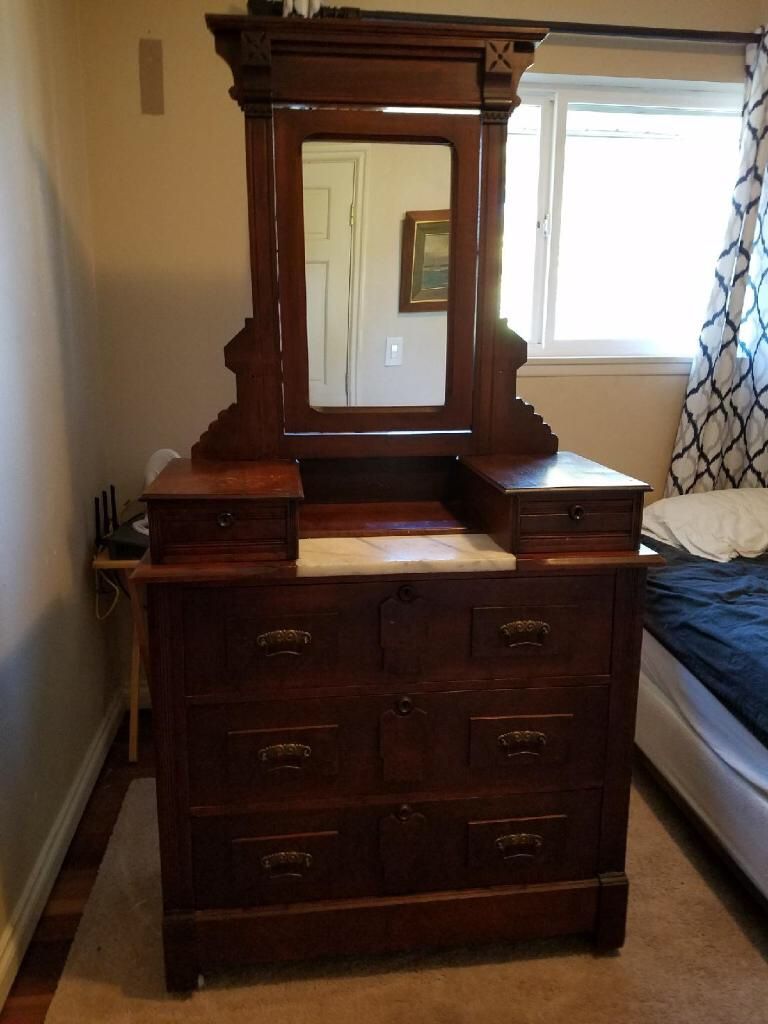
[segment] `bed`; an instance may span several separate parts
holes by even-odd
[[[768,554],[768,491],[743,496],[746,492],[721,493],[667,499],[649,507],[644,520],[644,540],[667,559],[667,566],[649,573],[641,667],[636,743],[651,765],[761,895],[768,899]],[[748,506],[747,525],[731,521],[743,514],[743,505]],[[667,522],[673,512],[678,521]]]

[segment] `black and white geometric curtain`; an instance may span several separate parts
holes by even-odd
[[[759,44],[748,46],[746,92],[742,131],[739,175],[734,192],[726,241],[715,270],[715,282],[688,384],[682,416],[676,437],[665,494],[670,495],[718,489],[768,486],[768,176],[768,29],[764,29]]]

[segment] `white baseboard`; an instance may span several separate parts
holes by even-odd
[[[0,1009],[4,1003],[59,871],[86,804],[110,747],[125,707],[124,695],[117,691],[94,736],[30,874],[28,881],[0,937]]]

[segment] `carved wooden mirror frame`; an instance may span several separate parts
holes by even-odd
[[[292,344],[283,346],[285,425],[289,434],[389,431],[469,430],[471,426],[477,251],[479,118],[457,115],[383,114],[379,111],[301,110],[282,108],[275,111],[276,196],[281,332]],[[451,203],[453,230],[451,240],[445,405],[421,409],[375,407],[366,409],[351,407],[317,411],[309,402],[305,275],[292,273],[289,268],[304,265],[304,228],[302,216],[302,146],[305,141],[343,139],[368,142],[401,142],[447,144],[451,151]]]
[[[312,20],[209,15],[206,20],[216,39],[216,49],[232,69],[234,84],[230,91],[245,113],[251,263],[254,316],[224,350],[226,365],[237,375],[237,400],[214,421],[193,450],[193,457],[228,459],[402,455],[449,455],[497,452],[545,453],[556,450],[556,440],[530,407],[516,397],[516,372],[526,359],[526,344],[498,318],[507,120],[519,101],[516,90],[521,74],[532,62],[535,45],[547,34],[545,29],[511,29],[500,24],[420,23],[326,17]],[[446,142],[452,147],[452,246],[445,406],[422,409],[312,409],[308,394],[303,232],[301,147],[306,138],[342,138]],[[394,114],[381,111],[383,106],[437,107],[445,114]],[[459,109],[477,110],[478,116],[445,116]]]

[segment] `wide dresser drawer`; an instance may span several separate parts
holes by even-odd
[[[261,813],[257,816],[196,818],[192,824],[195,900],[197,908],[245,906],[506,885],[585,878],[595,875],[601,791],[590,790],[579,793],[539,794],[488,799],[382,804],[317,811]]]
[[[576,677],[606,677],[611,671],[614,577],[609,573],[557,578],[508,578],[406,582],[312,583],[217,588],[187,587],[182,594],[182,613],[185,691],[190,694],[212,694],[236,691],[255,694],[308,691],[315,687],[387,684],[396,687],[399,680],[447,681],[509,679],[523,684],[544,678],[571,684]]]
[[[187,731],[191,806],[204,807],[303,801],[402,791],[462,793],[497,787],[513,793],[600,786],[604,769],[608,700],[607,686],[561,688],[476,691],[334,698],[189,706]]]

